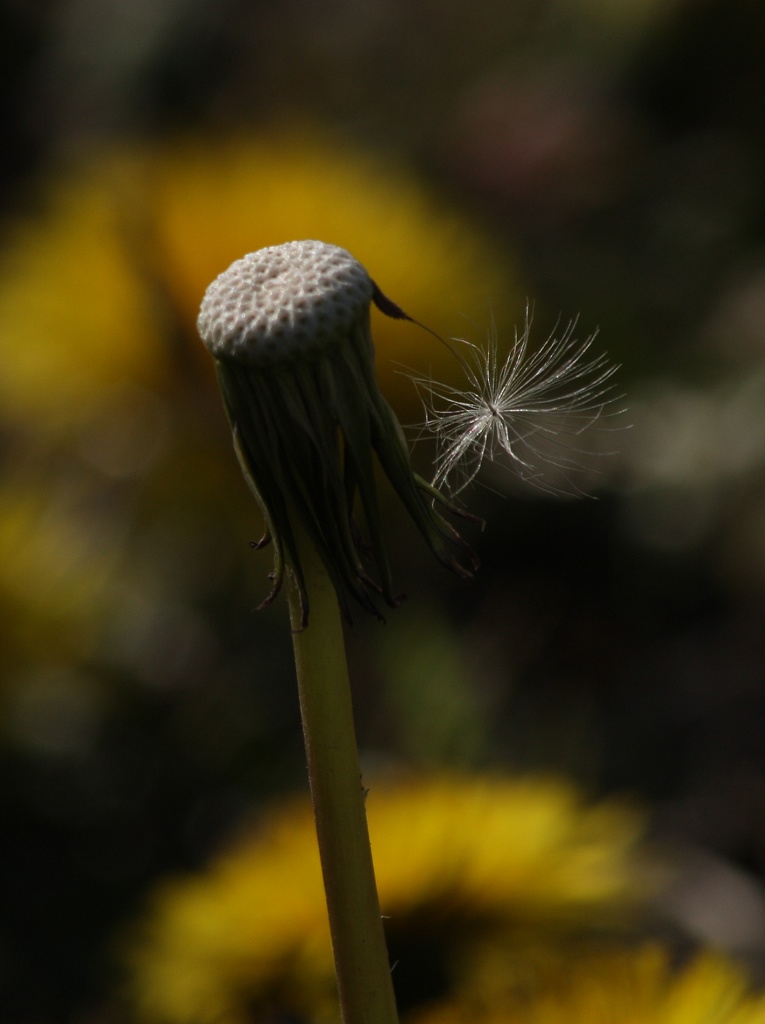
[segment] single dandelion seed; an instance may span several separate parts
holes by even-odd
[[[449,343],[464,372],[467,386],[459,388],[417,375],[413,378],[426,408],[424,431],[434,434],[438,448],[433,485],[456,495],[475,479],[486,460],[509,467],[522,479],[550,493],[584,493],[576,480],[590,456],[606,453],[579,440],[589,428],[622,411],[613,405],[623,396],[614,393],[613,376],[619,367],[609,361],[606,353],[590,355],[597,331],[581,342],[574,337],[578,320],[573,319],[558,337],[555,330],[538,350],[530,350],[531,312],[527,305],[523,330],[517,331],[507,359],[501,360],[496,329],[493,325],[485,348],[458,338]]]

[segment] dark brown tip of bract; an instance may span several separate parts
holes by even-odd
[[[385,315],[394,319],[402,319],[417,323],[416,321],[391,300],[384,295],[374,281],[372,281],[373,292],[372,295],[372,300],[377,308]]]
[[[443,344],[454,354],[460,358],[451,342],[444,338],[431,328],[409,315],[391,300],[384,295],[374,281],[370,281],[373,289],[372,300],[376,307],[385,315],[391,318],[408,321],[423,329]]]

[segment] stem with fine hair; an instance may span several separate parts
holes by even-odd
[[[398,1018],[374,874],[356,740],[341,618],[335,589],[312,542],[302,534],[299,547],[305,591],[310,602],[310,623],[303,629],[303,601],[300,587],[290,573],[289,603],[305,745],[342,1014],[343,1024],[397,1024]]]

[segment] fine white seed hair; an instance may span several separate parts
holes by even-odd
[[[558,336],[554,331],[540,347],[530,351],[531,311],[527,306],[524,326],[502,358],[495,327],[491,330],[486,348],[458,339],[452,339],[466,379],[461,389],[426,377],[412,377],[426,406],[424,429],[434,434],[438,443],[437,470],[433,484],[457,495],[474,480],[486,461],[514,470],[516,476],[551,494],[585,494],[578,481],[583,479],[594,456],[609,454],[598,443],[591,446],[580,438],[592,427],[610,430],[602,421],[625,411],[615,405],[624,397],[616,393],[611,379],[618,369],[604,354],[590,354],[597,332],[581,342],[574,337],[577,320],[573,320]]]
[[[320,241],[304,240],[263,248],[236,261],[210,284],[202,302],[197,324],[202,341],[216,358],[233,360],[253,366],[265,366],[317,354],[340,342],[364,316],[372,299],[374,286],[363,266],[345,249]]]

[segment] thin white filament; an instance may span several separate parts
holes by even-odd
[[[457,338],[452,346],[465,374],[465,387],[460,389],[422,376],[414,378],[426,409],[425,429],[435,435],[438,449],[434,486],[444,486],[451,494],[458,494],[476,478],[484,462],[500,459],[509,464],[522,479],[552,493],[583,493],[575,482],[584,458],[597,452],[582,447],[578,439],[601,418],[622,411],[612,407],[622,396],[614,395],[612,379],[619,366],[610,363],[606,354],[590,355],[597,331],[581,342],[575,339],[576,319],[557,337],[555,330],[538,350],[530,351],[531,312],[527,306],[523,330],[516,334],[506,360],[500,358],[496,328],[490,330],[486,349]]]

